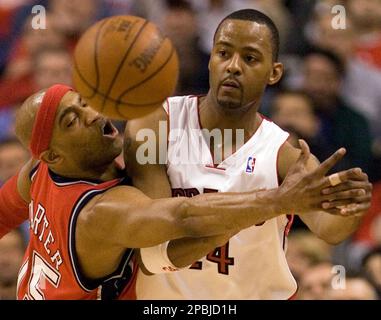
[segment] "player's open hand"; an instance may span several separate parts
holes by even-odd
[[[342,159],[346,152],[344,148],[339,149],[312,171],[308,171],[308,163],[311,154],[306,141],[300,140],[301,153],[297,161],[290,169],[287,175],[279,189],[280,202],[282,207],[290,212],[300,213],[307,213],[313,211],[324,211],[331,214],[336,214],[345,216],[362,214],[370,207],[371,191],[372,187],[368,180],[367,175],[359,168],[354,168],[340,172],[327,176],[328,171],[333,167]]]

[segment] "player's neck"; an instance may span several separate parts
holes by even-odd
[[[200,101],[199,110],[199,115],[202,128],[207,129],[210,131],[214,129],[218,129],[222,130],[229,129],[233,130],[242,129],[244,130],[245,137],[245,141],[253,135],[260,125],[262,121],[262,117],[256,112],[258,108],[257,103],[253,105],[248,107],[244,112],[230,112],[232,113],[225,112],[218,106],[216,106],[209,94]]]

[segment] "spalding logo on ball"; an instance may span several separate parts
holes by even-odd
[[[155,110],[168,96],[172,95],[177,83],[179,68],[177,53],[171,41],[160,32],[156,25],[142,18],[133,16],[114,16],[102,20],[90,27],[82,36],[77,44],[74,54],[74,68],[73,79],[75,88],[87,101],[92,107],[106,116],[115,119],[132,119],[141,117]]]

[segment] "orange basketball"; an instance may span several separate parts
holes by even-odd
[[[156,108],[169,96],[173,94],[177,82],[179,69],[177,53],[171,41],[160,32],[156,25],[142,18],[133,16],[113,16],[97,22],[84,33],[77,44],[74,54],[74,70],[73,79],[75,88],[87,101],[92,107],[108,117],[115,119],[131,119],[143,116],[151,112]]]

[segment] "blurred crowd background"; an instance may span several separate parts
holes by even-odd
[[[367,173],[374,184],[372,206],[359,229],[351,238],[337,246],[329,246],[309,232],[300,220],[296,219],[289,237],[287,257],[292,271],[299,284],[297,299],[381,299],[381,0],[371,0],[181,0],[0,0],[0,184],[18,171],[29,155],[14,136],[14,122],[15,112],[24,99],[36,91],[56,83],[71,84],[72,53],[76,42],[85,29],[96,21],[109,15],[130,14],[144,17],[158,24],[164,33],[172,39],[179,53],[181,70],[176,95],[202,94],[208,91],[208,61],[215,29],[222,18],[233,11],[244,8],[254,8],[262,11],[272,18],[279,29],[281,38],[280,59],[285,65],[285,75],[279,84],[267,89],[260,111],[289,132],[294,143],[301,137],[308,142],[313,152],[321,161],[339,147],[347,148],[347,156],[335,169],[360,167]],[[28,224],[0,240],[0,299],[14,299],[17,274],[28,238]],[[46,29],[33,29],[31,22],[34,16],[32,7],[41,4],[46,10]],[[345,29],[333,28],[332,21],[337,14],[332,12],[333,6],[340,4],[345,7]],[[331,286],[340,270],[345,270],[345,290]]]

